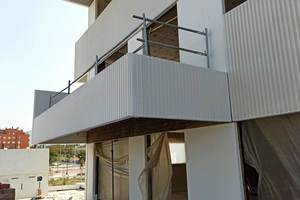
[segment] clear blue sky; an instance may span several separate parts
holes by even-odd
[[[0,128],[11,127],[19,127],[27,131],[31,130],[32,123],[33,101],[34,89],[53,90],[60,90],[67,84],[67,80],[73,80],[75,43],[87,28],[88,14],[87,8],[61,0],[8,0],[1,1],[0,12],[0,91]]]

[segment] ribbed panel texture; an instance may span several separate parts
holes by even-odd
[[[133,67],[135,81],[134,88],[136,100],[134,114],[138,116],[157,118],[173,119],[192,120],[219,122],[226,122],[231,121],[230,114],[229,97],[228,93],[227,78],[225,73],[203,68],[150,57],[135,55],[131,55],[130,63]]]
[[[227,41],[229,61],[229,75],[231,96],[234,120],[241,120],[300,111],[300,10],[300,1],[296,0],[248,0],[247,2],[225,14]]]
[[[104,70],[85,84],[34,119],[33,134],[34,143],[39,143],[58,138],[71,134],[85,131],[111,123],[133,117],[192,120],[215,122],[227,122],[231,121],[230,114],[227,81],[225,73],[164,60],[141,55],[127,54]]]
[[[33,130],[33,139],[35,143],[38,143],[57,138],[68,135],[69,134],[76,133],[91,129],[107,123],[111,123],[122,119],[132,115],[132,110],[129,110],[132,104],[130,95],[132,94],[132,89],[129,78],[131,73],[126,55],[114,63],[108,68],[102,71],[102,72],[72,93],[34,119]]]

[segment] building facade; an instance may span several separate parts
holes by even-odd
[[[7,128],[9,129],[1,130],[0,131],[0,149],[24,149],[29,147],[29,134],[26,133],[22,130],[11,128]]]
[[[204,199],[240,200],[245,199],[300,199],[300,162],[300,113],[300,77],[300,1],[262,0],[127,0],[70,0],[88,7],[89,15],[89,28],[77,41],[75,47],[75,68],[74,81],[69,81],[68,86],[60,92],[36,91],[35,96],[33,128],[33,143],[87,143],[86,192],[86,199],[122,200],[153,199],[189,199],[193,200]],[[71,93],[73,82],[81,82],[85,84]]]

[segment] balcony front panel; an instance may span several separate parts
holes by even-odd
[[[97,55],[100,57],[103,55],[120,42],[140,25],[142,21],[135,19],[133,19],[132,15],[142,15],[143,11],[148,18],[155,18],[172,5],[177,1],[175,0],[128,0],[114,0],[110,2],[110,3],[96,20],[76,43],[75,58],[75,77],[79,76],[94,63]]]
[[[156,58],[143,56],[131,55],[131,63],[134,67],[133,82],[134,100],[133,98],[134,110],[134,116],[141,117],[167,119],[194,120],[198,121],[219,122],[223,122],[230,121],[230,111],[227,80],[226,73],[208,69]]]
[[[84,85],[57,103],[52,107],[34,119],[33,130],[33,143],[41,143],[65,137],[71,134],[87,132],[92,129],[128,119],[135,118],[169,119],[211,122],[231,122],[227,82],[227,78],[225,73],[188,65],[146,56],[131,54],[127,54],[107,68]]]
[[[229,62],[229,72],[230,88],[234,120],[245,120],[255,118],[296,112],[300,112],[300,23],[300,1],[264,0],[249,0],[225,14],[226,31],[228,48]]]
[[[131,79],[129,70],[128,59],[125,57],[116,62],[110,67],[105,70],[69,95],[35,118],[33,124],[33,143],[40,143],[64,137],[73,133],[81,133],[105,123],[116,121],[127,117],[132,114],[131,102],[132,94]]]

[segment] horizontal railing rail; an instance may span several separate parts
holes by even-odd
[[[188,52],[190,53],[197,54],[203,56],[207,56],[207,53],[206,52],[202,52],[188,49],[179,47],[177,46],[166,44],[160,42],[149,40],[147,41],[143,39],[139,39],[139,38],[136,40],[144,43],[147,42],[150,44],[151,44],[164,47],[166,48],[175,49]]]
[[[175,25],[168,23],[155,20],[149,19],[150,18],[145,18],[145,22],[146,21],[153,23],[158,24],[165,26],[168,26],[173,28],[177,28],[177,29],[198,34],[206,36],[206,32],[200,31],[197,30],[184,27]],[[140,16],[134,15],[133,14],[133,18],[137,19],[144,20],[144,18]]]
[[[73,85],[93,70],[96,76],[98,73],[98,66],[103,62],[116,51],[122,47],[129,40],[137,33],[142,30],[142,38],[137,38],[137,41],[142,42],[142,45],[140,46],[134,51],[131,53],[136,53],[142,50],[144,55],[149,55],[149,45],[161,46],[159,47],[174,49],[207,57],[207,67],[210,68],[209,54],[209,50],[208,29],[206,28],[202,31],[197,30],[171,24],[167,22],[164,22],[152,19],[146,18],[145,14],[142,16],[133,15],[133,18],[140,20],[142,20],[142,23],[117,44],[103,55],[99,59],[98,55],[95,56],[96,58],[94,63],[86,70],[79,76],[72,81],[69,80],[67,86],[60,91],[54,94],[50,94],[49,99],[49,107],[51,107],[54,99],[62,94],[71,94],[71,86]],[[205,52],[198,51],[163,43],[161,42],[149,40],[147,33],[147,27],[151,24],[158,24],[161,26],[165,26],[180,30],[189,32],[200,35],[205,37],[206,41],[206,48]]]
[[[147,18],[146,19],[145,14],[142,16],[133,15],[133,18],[140,20],[143,20],[143,38],[137,38],[137,41],[139,41],[143,43],[144,50],[144,54],[149,55],[149,45],[154,45],[159,46],[165,48],[175,49],[195,54],[202,56],[206,56],[207,58],[207,68],[210,68],[209,51],[209,46],[208,29],[206,28],[202,31],[197,30],[184,27],[168,23],[169,22],[164,22]],[[168,44],[163,43],[161,42],[149,40],[147,34],[147,22],[149,22],[153,24],[158,24],[162,26],[166,26],[179,30],[181,30],[189,32],[196,34],[198,34],[205,37],[205,44],[206,48],[205,52],[198,51]]]
[[[97,67],[98,69],[99,64],[100,64],[114,52],[121,47],[139,31],[141,30],[142,26],[142,24],[141,24],[129,34],[121,41],[106,53],[102,56],[99,58],[96,54],[96,61],[86,70],[79,76],[71,82],[69,79],[68,84],[68,85],[60,91],[54,94],[50,94],[49,99],[49,107],[51,107],[53,102],[53,99],[63,93],[67,90],[67,94],[70,94],[71,88],[72,84],[73,85],[86,75],[91,71],[94,69],[95,71],[95,75],[98,74]],[[142,45],[139,50],[143,49],[143,45]],[[135,53],[137,52],[132,52]]]

